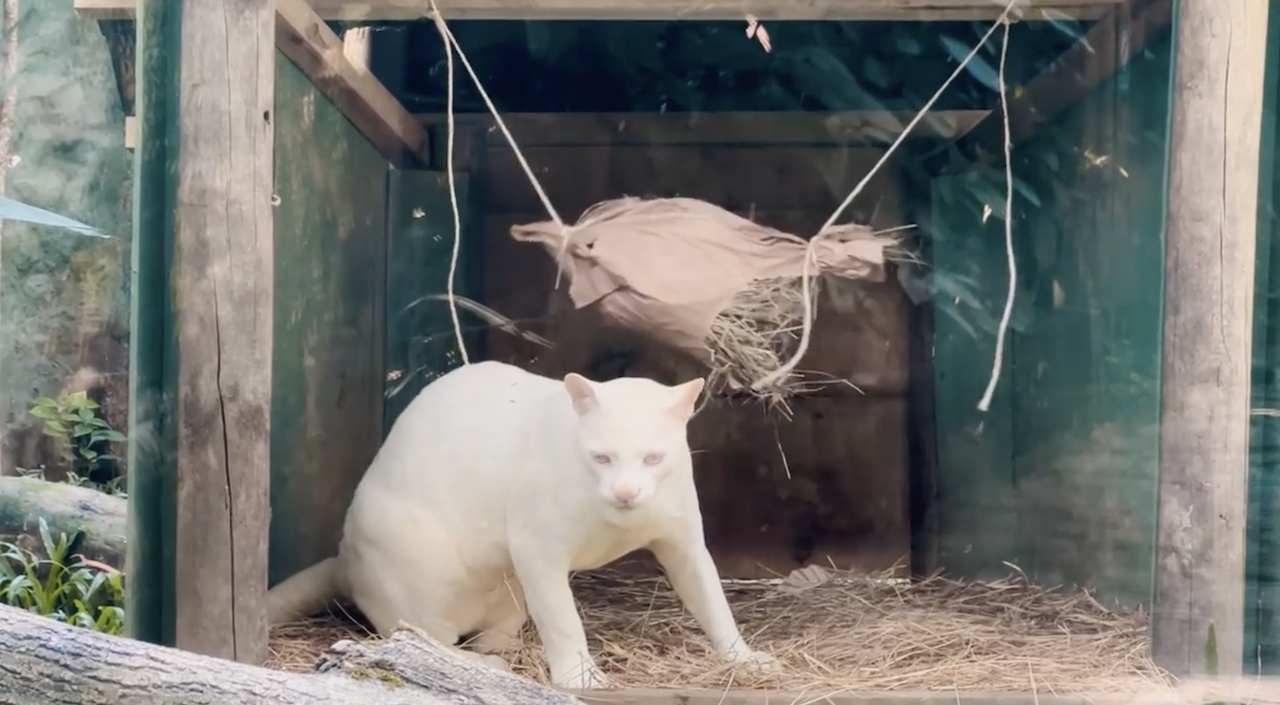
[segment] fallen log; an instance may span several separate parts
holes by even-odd
[[[14,543],[47,559],[40,536],[39,519],[44,518],[55,540],[63,532],[70,540],[79,531],[84,531],[83,537],[74,551],[87,558],[105,563],[120,570],[124,568],[127,534],[127,502],[125,498],[74,485],[23,477],[0,477],[0,542]]]
[[[583,705],[570,694],[465,658],[445,648],[420,631],[406,626],[385,639],[362,643],[339,641],[321,658],[315,674],[285,673],[94,632],[0,605],[0,693],[0,701],[14,705],[110,704],[151,705],[237,704],[312,705]]]

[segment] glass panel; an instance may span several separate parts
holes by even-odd
[[[736,580],[767,579],[815,565],[839,578],[765,608],[752,601],[767,587],[737,582],[730,601],[754,644],[789,656],[785,688],[1026,690],[1029,661],[1037,686],[1063,692],[1138,687],[1165,679],[1147,656],[1156,520],[1164,252],[1164,202],[1172,60],[1169,10],[1106,5],[1013,25],[1001,62],[1003,31],[993,31],[970,61],[966,57],[992,28],[991,20],[767,22],[733,21],[453,21],[449,26],[558,214],[572,223],[592,204],[625,196],[696,198],[799,238],[812,238],[868,172],[877,171],[837,221],[901,233],[911,254],[895,256],[882,283],[822,276],[811,345],[799,367],[816,388],[776,406],[717,385],[690,428],[707,541],[723,576]],[[463,251],[477,259],[467,296],[517,324],[523,338],[462,310],[463,328],[484,330],[470,357],[505,361],[553,378],[575,371],[597,380],[637,375],[676,385],[709,370],[644,329],[610,316],[609,306],[579,306],[556,277],[553,248],[515,241],[510,228],[548,220],[549,213],[461,62],[454,61],[455,154],[466,176]],[[605,595],[598,576],[577,578],[592,644],[614,643],[610,672],[635,687],[724,687],[720,676],[678,663],[663,628],[634,635],[616,591]],[[445,172],[447,65],[434,24],[379,26],[374,41],[406,47],[404,64],[376,72],[431,129],[434,159],[416,197],[440,211],[439,174]],[[694,218],[661,232],[669,244],[641,247],[607,266],[627,277],[686,268],[711,288],[742,262],[727,249],[681,260],[674,254],[699,227]],[[389,330],[397,303],[442,293],[440,270],[453,227],[447,210],[428,227],[444,241],[416,252],[409,294],[389,295]],[[1009,285],[1008,248],[1016,259],[1017,280],[990,409],[976,409],[989,384]],[[958,75],[883,165],[887,148],[963,62]],[[457,360],[440,351],[416,364],[428,376],[452,369]],[[1001,73],[1008,98],[1013,159],[1005,161]],[[684,347],[727,350],[702,327]],[[776,339],[784,361],[798,345],[794,331]],[[404,335],[447,332],[442,318]],[[909,588],[891,581],[907,574],[922,579]],[[673,633],[698,638],[686,620]],[[832,634],[862,634],[855,645]]]
[[[0,6],[0,254],[0,516],[0,604],[13,605],[113,634],[124,630],[123,591],[128,483],[127,440],[132,438],[129,382],[133,157],[126,145],[126,115],[133,113],[133,85],[117,79],[116,70],[132,56],[133,30],[131,23],[91,21],[77,15],[70,2],[8,2]],[[83,571],[48,571],[46,559]],[[21,578],[28,567],[37,580]]]

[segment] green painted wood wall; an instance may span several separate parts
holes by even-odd
[[[275,184],[279,202],[275,209],[275,334],[273,372],[270,576],[272,584],[332,554],[341,535],[343,517],[354,488],[382,442],[383,341],[387,224],[387,161],[377,150],[289,59],[280,54],[277,63]]]
[[[1280,112],[1277,108],[1280,86],[1280,13],[1270,13],[1263,124],[1259,200],[1254,338],[1252,369],[1252,416],[1250,434],[1250,469],[1246,593],[1246,637],[1244,663],[1247,670],[1273,675],[1280,672],[1280,513],[1280,416],[1273,415],[1280,409],[1280,250],[1274,241],[1280,230],[1280,184],[1275,177],[1280,154],[1276,149],[1276,135]]]
[[[400,413],[427,383],[462,363],[447,302],[446,295],[455,231],[447,176],[442,172],[391,170],[389,186],[389,225],[386,319],[386,367],[384,429],[388,432]],[[455,295],[474,297],[478,282],[477,266],[481,253],[466,244],[481,242],[469,216],[472,191],[467,173],[457,173],[455,179],[462,232],[454,284]],[[472,361],[483,359],[482,341],[475,317],[459,307],[459,321],[466,349]]]
[[[394,420],[424,385],[461,363],[447,302],[433,297],[445,295],[455,232],[447,175],[436,171],[395,169],[290,60],[281,56],[277,76],[276,206],[276,278],[272,469],[271,582],[275,583],[335,552],[350,498]],[[480,254],[465,243],[479,241],[471,231],[472,188],[464,172],[455,177],[463,236],[454,288],[459,296],[475,295]],[[463,309],[458,313],[471,359],[482,358],[478,320]]]
[[[1007,561],[1042,583],[1088,585],[1105,597],[1129,603],[1146,603],[1151,595],[1157,500],[1160,356],[1163,285],[1163,222],[1172,47],[1168,37],[1150,43],[1111,79],[1015,149],[1014,242],[1020,280],[1000,384],[989,413],[976,411],[991,368],[996,329],[1007,288],[1003,166],[993,165],[938,179],[933,186],[934,263],[939,281],[952,283],[935,296],[935,371],[938,460],[935,479],[936,563],[951,573],[988,578],[1008,574]],[[956,289],[968,277],[972,295]],[[994,211],[984,224],[983,204]]]

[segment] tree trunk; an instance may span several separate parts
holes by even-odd
[[[65,533],[70,540],[78,530],[84,530],[84,537],[75,551],[87,558],[105,563],[120,570],[124,568],[127,531],[127,499],[64,483],[50,482],[36,478],[0,477],[0,542],[14,543],[47,558],[40,536],[39,519],[44,518],[55,541],[60,533]]]
[[[417,629],[403,628],[389,638],[365,644],[339,641],[319,660],[317,675],[279,672],[94,632],[0,605],[0,696],[3,702],[14,705],[110,704],[125,703],[132,705],[244,704],[301,705],[356,704],[383,705],[583,705],[569,694],[472,661],[439,645]]]

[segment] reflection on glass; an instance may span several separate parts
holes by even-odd
[[[869,604],[894,603],[883,623],[948,654],[947,639],[1038,654],[1062,667],[1052,687],[1076,690],[1115,676],[1135,684],[1161,678],[1146,657],[1145,617],[1130,610],[1150,608],[1155,544],[1165,190],[1172,53],[1168,10],[1137,17],[1107,14],[1017,23],[1006,40],[997,30],[889,159],[885,151],[991,27],[990,21],[766,22],[767,47],[752,22],[456,21],[449,26],[558,214],[571,223],[592,204],[624,196],[697,198],[787,233],[810,239],[869,171],[877,171],[838,222],[868,224],[877,232],[903,229],[909,252],[893,258],[886,282],[866,284],[822,276],[811,345],[799,367],[820,390],[773,406],[724,390],[697,417],[692,430],[708,541],[725,576],[757,579],[814,564],[875,574],[895,568],[982,582],[972,609],[982,613],[1004,600],[989,580],[1087,587],[1094,592],[1088,616],[1065,602],[1009,594],[1007,599],[1085,633],[1092,618],[1129,636],[1116,643],[1096,636],[1079,654],[1021,622],[1002,637],[994,621],[964,622],[954,601],[935,615],[932,638],[902,627],[930,604],[923,587],[900,604],[867,586]],[[707,370],[593,306],[576,310],[547,249],[514,241],[510,228],[552,218],[471,79],[455,61],[455,153],[468,191],[462,247],[475,265],[460,292],[553,344],[550,348],[462,314],[479,331],[467,347],[472,358],[499,359],[554,377],[573,370],[597,379],[636,374],[675,384]],[[442,171],[447,147],[446,64],[435,26],[386,28],[412,49],[396,95],[431,127]],[[390,304],[440,292],[453,231],[449,210],[425,211],[440,240],[389,290],[389,316],[404,315]],[[427,330],[387,327],[402,360],[424,340],[453,339],[444,304],[435,301]],[[1007,674],[938,672],[935,684],[923,665],[908,678],[915,687],[1001,688]],[[997,384],[987,411],[976,409],[988,386],[1009,289],[1009,248],[1018,269]],[[801,620],[831,631],[856,628],[835,615],[878,609],[833,603]],[[457,363],[434,348],[398,374],[438,375]],[[1005,162],[1001,75],[1006,89],[1012,160]],[[857,653],[857,663],[883,662],[891,648],[881,644]],[[814,641],[814,658],[840,664],[836,646]],[[1021,627],[1047,639],[1036,646],[1011,635]],[[391,247],[422,237],[408,227],[391,237]],[[874,679],[843,685],[870,690],[897,687]],[[418,198],[439,203],[438,186],[423,186]],[[656,254],[636,252],[635,272]]]

